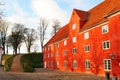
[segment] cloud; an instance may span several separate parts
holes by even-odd
[[[33,11],[36,15],[40,17],[44,17],[48,19],[56,19],[60,20],[63,24],[66,24],[67,23],[69,19],[68,15],[69,15],[67,12],[67,11],[62,10],[58,4],[57,4],[55,0],[32,0],[31,5]]]

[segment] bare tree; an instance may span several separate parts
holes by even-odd
[[[42,53],[43,53],[44,42],[45,38],[45,33],[48,26],[48,21],[45,19],[43,18],[41,19],[40,20],[38,29],[39,33],[40,42]]]
[[[0,19],[2,18],[3,14],[2,8],[1,7],[4,5],[2,1],[0,1]]]
[[[6,20],[0,19],[0,35],[1,43],[3,47],[4,54],[5,54],[5,50],[6,38],[8,27],[8,22],[4,21]]]
[[[31,47],[37,38],[36,31],[34,29],[26,28],[24,29],[25,37],[25,42],[27,49],[28,53],[32,52],[30,51],[31,49]]]
[[[52,35],[56,34],[56,33],[60,28],[60,23],[56,18],[53,22],[52,28],[53,26]]]
[[[9,39],[8,39],[12,46],[14,50],[15,54],[17,54],[17,49],[20,44],[24,41],[24,36],[23,29],[24,31],[24,26],[20,24],[15,24],[12,30],[12,32],[10,36],[9,35]]]

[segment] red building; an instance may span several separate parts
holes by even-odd
[[[104,75],[107,73],[111,75],[112,76],[118,76],[120,79],[120,0],[104,0],[104,1],[88,11],[84,11],[75,9],[73,10],[71,18],[68,24],[62,27],[47,43],[44,47],[44,67],[49,69],[53,69],[69,71],[77,72],[92,73],[100,75]]]

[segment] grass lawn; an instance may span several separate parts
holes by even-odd
[[[7,59],[13,55],[2,55],[2,65],[4,65]]]

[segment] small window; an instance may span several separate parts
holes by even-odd
[[[50,50],[50,46],[48,46],[48,50]]]
[[[67,55],[67,51],[65,49],[64,51],[64,55]]]
[[[111,70],[111,60],[109,59],[105,59],[104,62],[104,70]]]
[[[50,57],[50,53],[48,53],[48,59]]]
[[[86,65],[86,69],[90,69],[90,60],[86,60],[85,65]]]
[[[56,52],[56,56],[59,56],[59,52]]]
[[[102,34],[108,33],[108,25],[104,25],[102,28]]]
[[[64,68],[67,68],[67,61],[65,59],[64,64]]]
[[[103,44],[103,49],[109,49],[110,47],[110,42],[108,41],[104,41]]]
[[[76,29],[76,25],[75,22],[72,26],[72,29],[75,30]]]
[[[73,68],[76,69],[77,67],[77,61],[75,59],[73,62]]]
[[[53,53],[51,53],[51,57],[53,57]]]
[[[67,40],[64,40],[64,46],[67,45]]]
[[[59,46],[59,43],[56,43],[56,48],[60,47]]]
[[[89,32],[85,32],[87,33],[84,33],[84,39],[88,39],[89,37]]]
[[[85,47],[85,52],[89,52],[90,51],[90,47],[91,46],[87,45]]]
[[[73,48],[72,52],[74,53],[72,54],[76,54],[77,50],[76,48]]]
[[[59,68],[59,61],[56,62],[57,68]]]
[[[76,37],[72,37],[74,38],[72,40],[74,44],[76,41]]]

